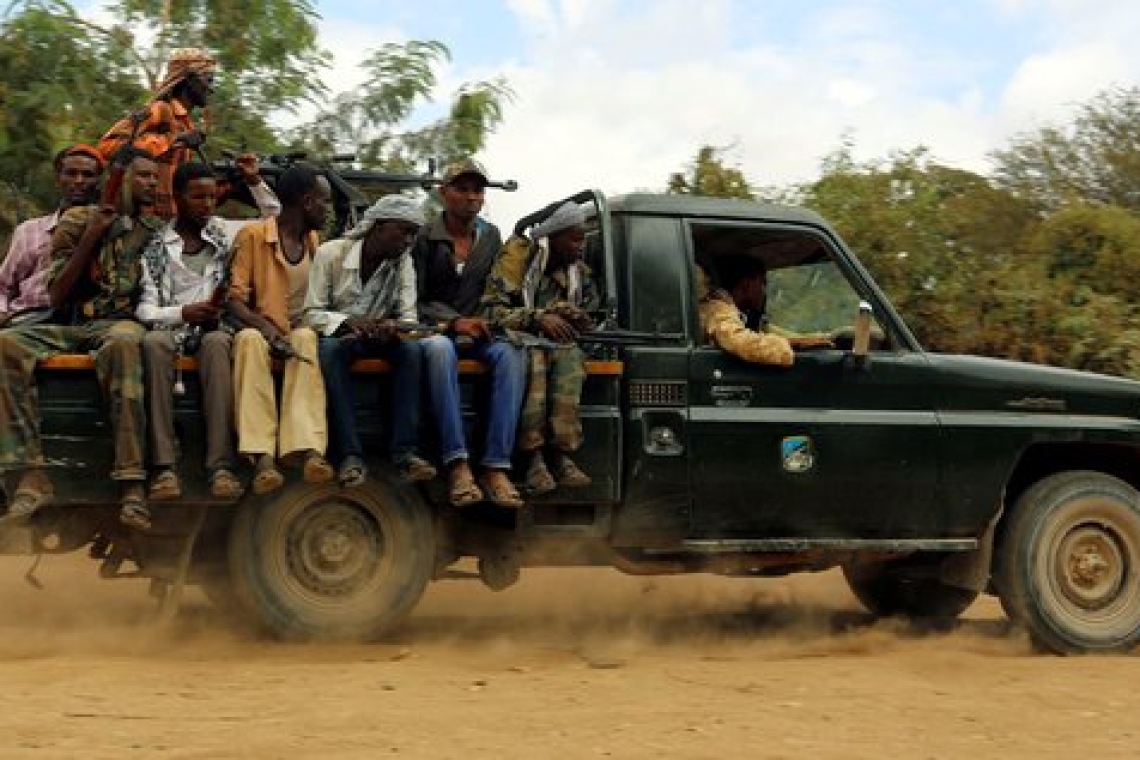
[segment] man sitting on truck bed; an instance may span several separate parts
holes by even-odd
[[[532,230],[532,239],[521,235],[508,240],[491,273],[483,302],[496,325],[537,336],[539,340],[528,340],[529,380],[519,424],[518,445],[528,461],[525,484],[533,495],[548,493],[558,487],[587,487],[592,480],[570,457],[584,441],[578,407],[585,378],[584,354],[575,342],[579,331],[590,328],[590,313],[600,308],[601,299],[590,270],[582,258],[585,246],[585,216],[578,203],[566,202]]]
[[[24,221],[15,228],[7,255],[0,266],[0,328],[49,321],[51,311],[47,280],[50,269],[52,236],[61,216],[71,207],[88,205],[97,201],[99,181],[104,167],[103,159],[95,149],[89,146],[78,144],[61,150],[55,157],[53,163],[57,188],[60,194],[59,203],[54,213]]]
[[[356,405],[350,366],[358,357],[383,357],[393,365],[390,457],[402,481],[409,483],[434,479],[437,470],[418,454],[421,379],[424,356],[416,339],[401,340],[394,317],[406,323],[416,323],[415,268],[408,251],[425,219],[419,202],[393,193],[380,199],[366,211],[361,222],[341,239],[324,243],[314,256],[305,305],[305,322],[321,335],[319,350],[322,373],[325,379],[330,432],[330,454],[339,461],[338,480],[344,488],[364,484],[367,473],[356,423]]]
[[[503,242],[496,226],[480,217],[489,177],[477,163],[469,160],[450,165],[445,171],[440,191],[444,209],[439,218],[422,230],[412,251],[417,271],[417,293],[421,320],[444,327],[450,336],[434,336],[423,341],[431,402],[441,426],[442,459],[448,469],[450,502],[455,506],[471,505],[486,497],[500,507],[521,508],[525,503],[508,477],[525,382],[523,350],[493,334],[490,321],[478,315],[488,274]],[[457,353],[488,363],[492,386],[481,482],[476,484],[469,465],[460,405]]]
[[[745,254],[716,257],[716,266],[722,287],[714,287],[708,280],[708,275],[702,267],[697,267],[697,287],[701,332],[704,339],[729,353],[751,363],[790,367],[794,361],[794,349],[830,346],[830,339],[825,336],[808,336],[786,337],[761,330],[748,329],[744,313],[761,313],[766,305],[767,267],[759,257]]]
[[[220,499],[238,499],[244,489],[234,470],[234,405],[232,375],[232,333],[220,324],[229,277],[229,256],[235,235],[252,220],[226,220],[214,215],[217,199],[217,180],[210,166],[200,163],[183,164],[174,172],[173,189],[177,215],[145,248],[143,258],[142,296],[136,312],[138,319],[152,328],[144,337],[142,347],[146,373],[151,465],[156,469],[148,494],[150,501],[172,500],[181,497],[181,483],[177,472],[178,442],[175,434],[173,398],[177,355],[197,356],[207,440],[206,461],[211,495]],[[274,215],[281,209],[277,197],[260,176],[256,156],[245,154],[235,160],[264,218]]]
[[[315,484],[330,481],[336,474],[323,456],[327,445],[326,396],[322,377],[317,362],[317,336],[311,328],[301,325],[311,262],[318,243],[318,232],[325,226],[332,192],[327,179],[312,167],[297,164],[284,171],[275,187],[283,209],[279,216],[245,226],[235,238],[228,305],[232,315],[243,327],[234,339],[234,378],[239,452],[255,460],[252,490],[261,495],[283,486],[284,477],[277,466],[277,453],[285,463],[301,465],[304,480]],[[270,358],[277,357],[285,361],[281,404],[279,409]]]
[[[145,530],[150,523],[142,484],[145,480],[145,413],[140,345],[145,328],[133,319],[141,273],[141,251],[151,235],[163,225],[161,220],[144,213],[154,201],[158,180],[155,164],[148,156],[135,155],[126,171],[125,185],[130,188],[131,214],[123,216],[112,202],[69,209],[60,220],[53,238],[49,291],[58,324],[30,325],[0,332],[0,469],[23,471],[5,519],[25,520],[51,499],[54,489],[45,469],[33,375],[37,361],[59,353],[95,351],[96,376],[109,403],[115,460],[110,477],[121,484],[121,522]]]

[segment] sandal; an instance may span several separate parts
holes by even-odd
[[[174,468],[163,468],[153,479],[148,490],[148,499],[155,501],[166,501],[179,499],[182,494],[180,480]]]
[[[263,495],[271,492],[281,487],[284,482],[284,477],[278,468],[272,455],[264,454],[259,457],[255,466],[255,472],[252,484],[252,490],[257,495]]]
[[[142,485],[132,485],[124,489],[119,515],[119,519],[122,524],[137,531],[149,531],[152,526],[151,512],[146,506],[142,491]]]
[[[530,495],[541,495],[553,491],[557,486],[555,480],[548,469],[541,452],[535,451],[527,470],[525,480],[525,486]]]
[[[0,522],[22,523],[31,518],[36,512],[53,498],[55,492],[51,489],[39,489],[28,486],[21,486],[16,490],[6,513],[0,517]]]
[[[591,485],[592,479],[567,456],[561,453],[558,457],[555,469],[557,473],[557,481],[559,486],[572,488],[579,487],[585,487]]]
[[[367,471],[363,460],[357,456],[351,455],[344,458],[340,466],[337,476],[340,487],[349,488],[357,487],[365,483],[367,475]]]
[[[477,484],[473,476],[468,472],[462,475],[453,475],[449,487],[449,502],[456,507],[462,507],[481,502],[484,498],[483,492]]]
[[[401,482],[409,484],[419,482],[430,481],[437,476],[437,469],[427,461],[416,455],[409,455],[395,464]]]
[[[336,471],[323,455],[313,449],[305,453],[302,469],[302,475],[305,482],[316,484],[331,482],[336,476]]]
[[[513,509],[518,509],[524,507],[526,503],[504,472],[501,478],[492,478],[489,471],[482,476],[480,483],[486,498],[499,507]]]
[[[227,468],[219,467],[210,475],[209,482],[211,495],[215,498],[226,500],[236,500],[244,494],[244,486],[235,474]]]

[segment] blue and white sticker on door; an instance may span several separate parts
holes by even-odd
[[[812,469],[815,464],[815,453],[813,444],[809,436],[790,436],[782,439],[781,444],[781,457],[783,469],[790,473],[803,473]]]

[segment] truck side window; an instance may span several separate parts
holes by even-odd
[[[763,314],[751,315],[750,325],[792,334],[843,334],[850,331],[862,299],[828,243],[812,233],[792,228],[707,222],[689,225],[695,263],[707,273],[711,288],[720,284],[718,261],[742,255],[754,257],[763,262],[767,271],[766,295]],[[882,348],[890,344],[881,326],[876,323],[877,347]]]
[[[683,257],[675,254],[682,249],[679,224],[676,219],[649,217],[635,217],[630,220],[628,240],[630,297],[630,328],[636,331],[686,333],[688,300],[685,295],[691,290],[691,280]]]

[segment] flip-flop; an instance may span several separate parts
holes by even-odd
[[[437,470],[433,465],[416,455],[410,455],[395,464],[401,482],[409,484],[433,480],[437,475]]]
[[[119,519],[122,524],[138,531],[148,531],[152,528],[151,514],[143,499],[137,496],[127,496],[122,500],[119,515]]]
[[[263,455],[258,460],[255,466],[255,474],[252,481],[252,489],[255,495],[263,495],[271,492],[281,487],[284,483],[284,476],[277,467],[272,457],[268,455]]]
[[[449,502],[456,507],[463,507],[483,501],[485,495],[470,474],[459,477],[452,478],[449,488]]]
[[[555,491],[557,484],[546,465],[541,455],[535,455],[526,472],[525,485],[529,493],[533,495],[540,495]]]
[[[305,482],[316,484],[330,482],[336,477],[336,472],[324,456],[315,451],[310,451],[305,455],[302,467],[302,477]]]
[[[26,521],[53,498],[54,494],[53,490],[40,490],[28,487],[20,487],[16,491],[6,513],[0,517],[0,522],[22,522]]]
[[[484,476],[479,484],[488,500],[500,507],[511,509],[519,509],[525,506],[525,502],[510,480],[505,477],[499,481],[500,485],[496,485]]]
[[[148,499],[155,501],[166,501],[179,499],[182,494],[180,481],[176,472],[172,469],[165,469],[155,476],[152,481],[148,493]]]
[[[219,468],[210,475],[209,484],[212,496],[219,499],[234,500],[240,498],[244,492],[244,487],[236,475],[227,468]]]
[[[346,488],[353,488],[364,484],[367,476],[367,471],[363,461],[360,457],[354,456],[349,456],[344,459],[339,468],[337,476],[340,486]]]
[[[582,470],[575,462],[565,455],[561,455],[558,460],[555,466],[557,482],[559,486],[572,488],[579,487],[585,487],[591,485],[592,481],[589,475]]]

